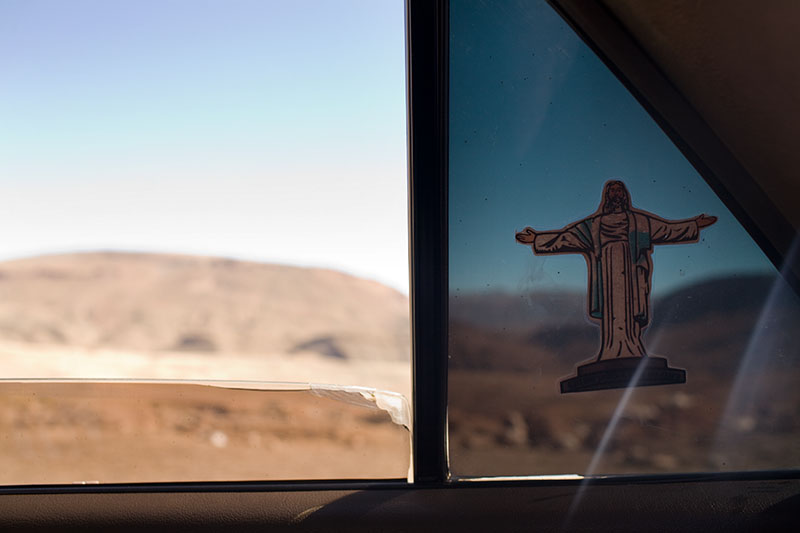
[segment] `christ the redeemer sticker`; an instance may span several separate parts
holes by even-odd
[[[590,362],[578,366],[576,375],[560,382],[561,393],[644,386],[685,383],[687,374],[684,369],[669,368],[666,358],[648,356],[642,340],[642,332],[650,323],[650,293],[653,264],[651,256],[654,245],[698,242],[700,230],[716,222],[717,218],[703,214],[691,219],[672,221],[632,207],[627,187],[618,179],[605,183],[600,206],[596,212],[559,230],[539,231],[529,227],[515,234],[517,242],[530,246],[536,255],[579,253],[585,258],[588,270],[588,317],[601,326],[601,345],[598,355]]]

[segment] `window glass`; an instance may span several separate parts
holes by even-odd
[[[781,276],[710,188],[624,87],[545,2],[498,1],[454,1],[450,13],[449,354],[449,456],[452,475],[457,478],[516,475],[647,473],[795,468],[800,464],[798,408],[800,302]]]
[[[115,379],[323,383],[392,391],[408,397],[410,391],[403,2],[325,1],[318,2],[146,0],[124,2],[36,0],[0,4],[0,372],[3,403],[0,434],[16,443],[3,454],[0,483],[42,483],[57,479],[36,477],[59,461],[73,470],[56,480],[150,481],[248,478],[405,477],[408,466],[408,445],[384,449],[364,433],[394,431],[396,424],[372,399],[359,407],[329,399],[312,402],[304,394],[244,394],[223,388],[183,395],[181,386],[125,385],[124,394],[109,392],[119,384],[106,383],[98,397],[114,396],[113,402],[75,400],[85,388],[75,383],[37,393],[42,383],[8,383],[20,379]],[[179,444],[193,439],[215,453],[258,442],[233,469],[192,454],[194,470],[155,468],[186,455]],[[141,445],[154,462],[148,467],[82,451],[83,435],[112,447],[116,458]],[[249,417],[272,416],[271,402],[242,400],[243,411],[232,405],[239,398],[278,397],[287,427],[251,425]],[[320,450],[338,446],[342,459],[334,470],[323,455],[311,456],[312,438],[316,434]],[[139,420],[156,441],[139,441],[127,418]],[[216,430],[228,435],[227,448],[207,444]],[[275,464],[280,446],[303,457]],[[2,474],[32,461],[42,468],[18,468],[27,478]],[[43,461],[31,450],[47,450],[52,462]],[[67,440],[74,448],[49,446]]]

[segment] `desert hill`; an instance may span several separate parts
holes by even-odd
[[[408,297],[383,285],[330,270],[273,265],[203,257],[118,253],[90,253],[46,256],[0,263],[0,432],[4,452],[0,460],[2,484],[98,482],[400,477],[408,470],[408,432],[383,411],[318,393],[267,382],[304,382],[371,387],[410,394]],[[267,390],[250,391],[193,384],[47,383],[14,382],[17,378],[94,379],[227,380],[259,381]],[[317,461],[308,457],[335,457],[336,461]]]
[[[748,347],[748,343],[754,334],[768,335],[771,351],[784,354],[787,364],[800,364],[800,351],[793,336],[800,319],[800,299],[782,279],[763,275],[745,275],[706,280],[656,298],[653,303],[653,319],[645,335],[646,344],[654,355],[663,354],[708,370],[733,367]],[[450,368],[522,371],[534,370],[557,374],[567,373],[578,363],[596,354],[600,340],[599,328],[589,323],[585,315],[585,294],[566,292],[521,296],[498,292],[488,292],[464,295],[450,294]]]
[[[110,252],[43,256],[0,263],[0,340],[36,344],[78,346],[90,349],[110,348],[144,352],[170,352],[258,354],[315,353],[340,359],[407,360],[409,356],[408,300],[405,295],[383,285],[335,271],[192,256]]]
[[[586,473],[690,472],[792,468],[800,461],[800,424],[796,415],[800,394],[797,384],[800,373],[800,298],[779,276],[739,276],[706,280],[658,297],[653,301],[653,319],[644,336],[648,353],[667,357],[671,366],[686,369],[686,384],[561,395],[558,385],[563,378],[574,375],[576,366],[594,358],[598,352],[601,331],[585,317],[585,294],[546,294],[514,295],[488,292],[468,295],[450,293],[452,324],[449,333],[448,415],[450,467],[456,476]]]
[[[318,382],[375,387],[410,394],[407,297],[380,284],[332,271],[174,255],[93,253],[41,257],[0,263],[0,359],[3,377],[218,379]],[[646,338],[647,349],[688,372],[686,385],[639,388],[630,397],[596,472],[632,473],[793,468],[800,461],[798,403],[800,298],[776,277],[742,276],[705,281],[656,298]],[[448,405],[451,467],[456,475],[505,475],[586,472],[624,393],[618,390],[561,396],[557,382],[598,352],[599,329],[586,321],[584,293],[493,294],[450,294]],[[113,442],[133,450],[124,454],[147,462],[157,440],[180,443],[162,461],[185,470],[154,469],[147,479],[194,479],[196,465],[221,465],[231,457],[250,457],[241,468],[255,473],[266,464],[273,474],[290,462],[288,451],[311,449],[338,457],[346,452],[360,465],[363,450],[385,445],[372,438],[384,438],[371,412],[345,414],[338,404],[320,413],[293,397],[279,404],[260,393],[248,401],[221,393],[215,403],[178,394],[175,406],[155,397],[134,404],[130,433]],[[118,404],[97,402],[91,407],[81,398],[54,401],[34,394],[5,401],[0,417],[0,437],[5,435],[11,451],[1,469],[24,476],[33,471],[101,463],[93,458],[117,447],[100,440],[92,454],[85,454],[85,438],[118,428]],[[271,426],[274,413],[316,414],[313,422],[300,417],[301,426],[313,425],[320,435],[280,440],[281,428]],[[368,437],[352,438],[341,429],[352,422],[369,425]],[[114,473],[125,479],[138,479],[139,467]],[[39,435],[46,448],[31,446],[31,435]],[[387,455],[370,459],[382,468],[391,458]],[[191,455],[210,447],[216,455]],[[88,421],[84,426],[67,427],[72,420]],[[131,439],[147,432],[152,432],[144,441]]]
[[[772,291],[777,279],[773,276],[756,274],[744,274],[736,276],[712,278],[654,297],[653,304],[654,325],[685,323],[710,314],[744,310],[748,312],[759,311],[772,292],[775,298],[771,305],[783,308],[790,308],[797,305],[796,297],[783,281],[777,282],[777,290]],[[501,326],[510,329],[529,328],[533,323],[540,326],[584,321],[586,310],[586,291],[550,291],[529,294],[514,294],[500,291],[457,294],[450,294],[450,318],[457,322],[466,322],[485,327]]]

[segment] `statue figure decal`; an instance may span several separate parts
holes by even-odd
[[[632,207],[629,193],[623,181],[611,180],[604,185],[600,207],[594,214],[555,231],[538,231],[528,227],[516,234],[517,242],[530,246],[536,255],[578,253],[583,255],[587,264],[589,281],[588,296],[588,315],[592,321],[599,323],[602,331],[600,350],[594,361],[578,366],[577,375],[561,382],[561,393],[641,386],[685,383],[685,370],[668,367],[666,358],[648,356],[641,337],[650,320],[650,291],[653,266],[651,256],[654,245],[698,242],[700,230],[716,222],[716,217],[703,214],[691,219],[671,221]],[[630,381],[637,374],[636,383]]]

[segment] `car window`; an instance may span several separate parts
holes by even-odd
[[[796,468],[800,462],[796,447],[798,394],[800,301],[780,273],[709,186],[611,72],[545,2],[465,1],[450,5],[449,288],[448,410],[450,474],[455,478],[536,475],[700,472]]]
[[[3,398],[0,432],[7,444],[0,469],[0,484],[263,479],[405,478],[409,463],[406,406],[410,394],[404,25],[403,2],[196,2],[190,1],[68,2],[38,0],[0,5],[0,326],[0,394]]]

